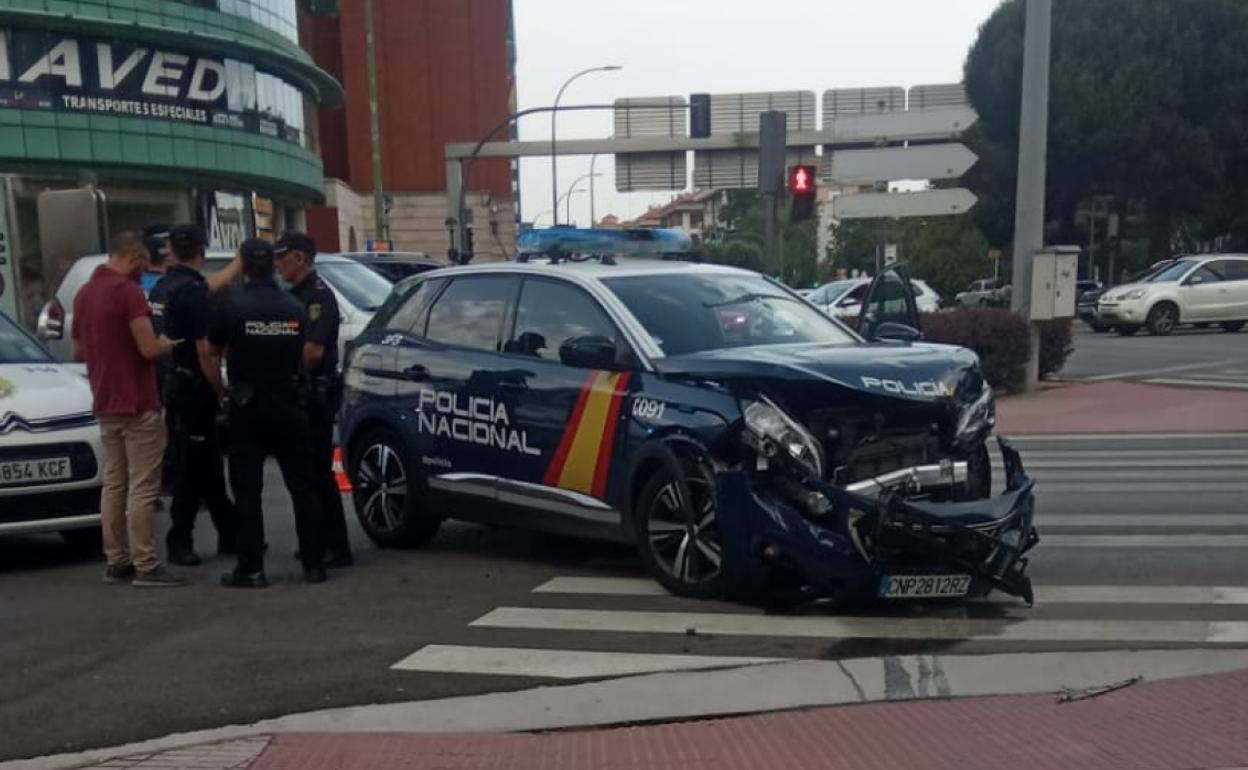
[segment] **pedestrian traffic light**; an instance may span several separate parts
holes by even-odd
[[[791,198],[790,222],[796,222],[810,218],[813,214],[816,190],[816,170],[814,166],[808,165],[797,165],[789,168],[788,179],[788,187]]]
[[[690,137],[695,138],[708,138],[711,134],[711,120],[710,95],[706,93],[696,93],[690,95]]]

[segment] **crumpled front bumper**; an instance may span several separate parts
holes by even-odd
[[[831,504],[826,512],[815,516],[779,495],[760,494],[745,471],[719,473],[715,481],[727,592],[742,598],[755,598],[781,574],[791,583],[795,578],[811,597],[866,598],[877,596],[882,577],[889,574],[971,574],[971,595],[983,595],[994,589],[1021,597],[1030,604],[1034,597],[1024,555],[1040,541],[1034,526],[1034,483],[1026,476],[1018,452],[1006,440],[998,439],[1006,476],[1006,490],[996,497],[972,502],[909,501],[890,491],[873,498],[815,479],[802,479],[803,488],[821,495]]]

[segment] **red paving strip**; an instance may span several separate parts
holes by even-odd
[[[1177,432],[1227,432],[1248,431],[1248,392],[1205,389],[1176,388],[1117,381],[1103,382],[1050,388],[1033,395],[1003,398],[997,405],[998,431],[1003,435],[1091,433]]]
[[[750,770],[818,768],[822,770],[1001,770],[1006,767],[1033,770],[1182,770],[1248,766],[1248,672],[1137,685],[1090,699],[1062,704],[1053,695],[879,704],[686,723],[536,735],[277,735],[250,770],[360,770],[378,768],[401,770],[514,769],[623,770],[693,768]]]

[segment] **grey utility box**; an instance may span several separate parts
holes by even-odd
[[[1076,283],[1080,248],[1076,246],[1057,246],[1048,248],[1035,254],[1033,264],[1030,310],[1031,320],[1048,320],[1074,317],[1076,308]]]

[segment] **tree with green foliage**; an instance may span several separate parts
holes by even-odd
[[[767,273],[764,256],[764,205],[756,192],[745,190],[728,190],[726,204],[720,209],[720,221],[708,236],[708,243],[701,249],[704,256],[712,262],[742,267]],[[812,220],[788,224],[782,211],[781,218],[780,241],[782,248],[783,270],[782,281],[793,287],[809,286],[815,281],[818,262],[816,221]]]
[[[1094,195],[1112,195],[1121,214],[1137,206],[1145,211],[1149,254],[1156,259],[1225,237],[1248,237],[1248,15],[1245,0],[1054,0],[1053,20],[1047,204],[1049,242],[1070,242],[1082,234],[1076,224],[1078,210]],[[982,200],[973,215],[993,245],[1004,247],[1012,240],[1024,28],[1024,0],[1006,0],[984,24],[964,66],[967,93],[981,120],[967,138],[981,160],[965,179]]]
[[[924,280],[940,295],[948,300],[974,280],[993,276],[994,265],[988,254],[990,248],[988,242],[969,215],[943,217],[915,218],[885,221],[869,220],[846,220],[832,228],[830,269],[860,270],[868,274],[876,273],[877,244],[887,242],[897,244],[899,261],[906,266],[912,277]]]

